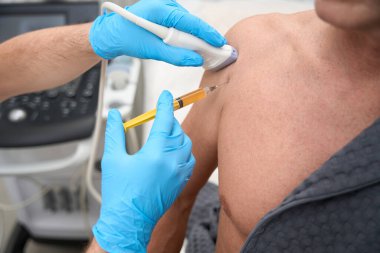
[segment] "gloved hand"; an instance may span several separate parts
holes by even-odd
[[[136,25],[117,14],[112,13],[100,16],[95,20],[92,26],[89,37],[92,47],[96,54],[105,59],[111,59],[121,55],[128,55],[134,57],[146,59],[153,59],[163,61],[180,66],[200,66],[204,63],[201,56],[193,51],[167,45],[159,38],[155,35]],[[136,15],[158,24],[168,27],[174,27],[179,30],[189,33],[202,39],[214,46],[219,47],[224,45],[226,41],[218,32],[206,23],[198,18],[192,15],[174,0],[141,0],[126,9]]]
[[[105,148],[102,161],[102,201],[100,218],[94,226],[93,231],[96,240],[101,247],[108,252],[146,252],[146,248],[155,225],[160,218],[173,203],[184,187],[192,173],[195,161],[191,151],[192,144],[189,138],[182,130],[178,122],[173,115],[173,97],[166,91],[161,94],[157,106],[157,114],[147,142],[140,151],[133,155],[127,154],[125,146],[125,136],[120,113],[115,110],[109,112],[105,137]]]

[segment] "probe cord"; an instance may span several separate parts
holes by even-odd
[[[98,152],[100,136],[103,133],[101,132],[102,126],[102,118],[105,83],[106,83],[106,75],[108,60],[102,60],[101,73],[99,88],[98,106],[97,107],[96,119],[91,148],[89,159],[86,171],[85,179],[85,183],[89,192],[94,199],[99,203],[101,203],[101,195],[95,187],[93,182],[93,178],[94,164],[95,164]],[[139,150],[139,143],[137,135],[136,129],[131,129],[126,133],[131,141],[127,142],[131,144],[132,151],[135,152]]]
[[[90,153],[85,178],[85,183],[89,192],[98,203],[101,203],[101,195],[96,189],[93,183],[92,179],[95,162],[97,154],[98,143],[99,141],[100,133],[102,122],[102,113],[103,107],[104,91],[106,79],[106,72],[108,61],[104,59],[101,62],[101,72],[99,86],[98,101],[95,126],[94,130],[92,144]],[[103,8],[104,7],[100,6],[99,11],[101,16],[103,13]],[[99,5],[100,3],[103,1],[99,1]]]
[[[102,114],[103,106],[104,90],[106,79],[107,60],[103,59],[101,63],[101,74],[99,86],[98,101],[95,126],[94,130],[93,137],[90,154],[86,172],[86,182],[87,188],[89,192],[95,200],[99,203],[101,203],[101,195],[94,186],[92,178],[93,176],[94,167],[97,155],[98,145],[100,137],[102,124]]]

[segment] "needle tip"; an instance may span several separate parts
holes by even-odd
[[[213,91],[219,87],[220,86],[216,85],[214,86],[209,86],[205,87],[205,88],[207,92],[208,93]]]

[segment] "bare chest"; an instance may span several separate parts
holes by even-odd
[[[276,82],[271,82],[265,87],[254,87],[249,84],[241,85],[241,89],[236,91],[224,108],[220,124],[218,140],[218,159],[220,191],[222,207],[221,227],[228,226],[229,233],[236,233],[243,240],[266,213],[275,207],[298,185],[328,159],[380,116],[380,92],[378,99],[361,99],[366,94],[358,94],[356,99],[326,90],[305,88],[301,83],[296,87],[286,84],[281,87],[276,87]]]

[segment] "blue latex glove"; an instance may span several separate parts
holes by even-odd
[[[173,98],[169,92],[165,91],[161,95],[158,102],[156,118],[147,142],[140,151],[133,155],[127,154],[125,146],[125,136],[120,113],[115,110],[110,111],[108,117],[105,138],[105,148],[102,161],[102,201],[100,218],[94,226],[93,231],[96,240],[101,247],[108,252],[146,252],[146,248],[155,225],[160,218],[173,203],[184,187],[192,173],[195,161],[191,151],[192,144],[189,138],[182,130],[178,122],[173,115]]]
[[[141,28],[117,14],[112,13],[100,16],[93,23],[90,33],[90,42],[96,54],[105,59],[111,59],[121,55],[128,55],[134,57],[146,59],[153,59],[163,61],[180,66],[200,66],[204,63],[201,56],[193,51],[166,45],[161,39],[142,28]],[[203,21],[191,14],[174,0],[141,0],[126,9],[136,15],[158,24],[168,27],[174,27],[179,30],[189,33],[202,39],[214,46],[219,47],[224,45],[226,41],[216,30]]]

